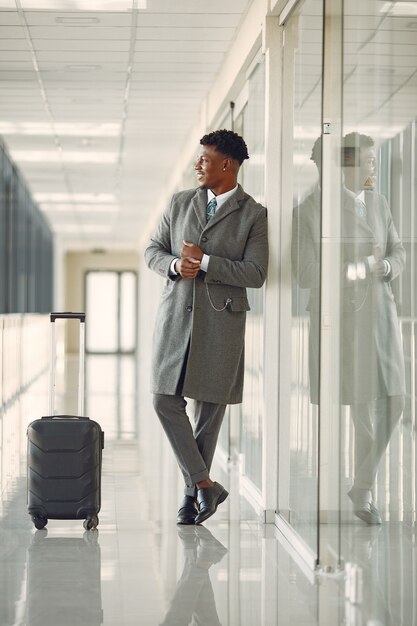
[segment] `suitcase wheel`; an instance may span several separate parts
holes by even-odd
[[[48,523],[48,519],[47,518],[43,516],[38,514],[39,515],[35,515],[31,516],[36,529],[40,530],[44,528],[47,524]]]
[[[89,530],[96,529],[99,523],[99,520],[97,516],[93,516],[85,519],[83,525],[85,530]]]

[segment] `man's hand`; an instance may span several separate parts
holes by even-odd
[[[181,250],[181,258],[185,258],[190,257],[195,260],[201,261],[203,255],[203,251],[196,245],[184,240],[183,242],[183,246]]]
[[[376,263],[373,269],[374,274],[379,278],[382,278],[386,276],[387,272],[387,268],[383,260],[379,259]]]
[[[185,279],[189,280],[193,280],[197,275],[200,269],[200,261],[194,258],[190,257],[186,257],[181,259],[176,262],[175,266],[175,270]]]

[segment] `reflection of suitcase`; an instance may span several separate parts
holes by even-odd
[[[97,527],[101,500],[101,475],[102,449],[104,445],[104,435],[98,423],[82,416],[84,405],[84,363],[85,313],[51,313],[51,346],[49,416],[33,421],[28,427],[28,511],[37,529],[44,527],[49,519],[85,519],[84,527],[88,530]],[[78,319],[80,323],[80,339],[78,416],[53,415],[53,401],[55,385],[55,323],[55,319]]]
[[[22,622],[28,626],[45,626],[51,624],[59,624],[59,626],[73,626],[78,623],[93,626],[102,624],[103,620],[101,589],[101,559],[97,533],[85,532],[83,538],[48,536],[46,529],[34,534],[27,553],[26,594],[26,619]]]

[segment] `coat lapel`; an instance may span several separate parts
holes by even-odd
[[[192,206],[200,225],[202,230],[206,227],[207,223],[206,213],[207,201],[207,191],[204,189],[198,188],[195,195],[192,200]]]

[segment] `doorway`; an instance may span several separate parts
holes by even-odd
[[[130,270],[124,271],[94,270],[85,272],[86,334],[86,352],[90,354],[132,354],[136,352],[137,340],[137,273]]]

